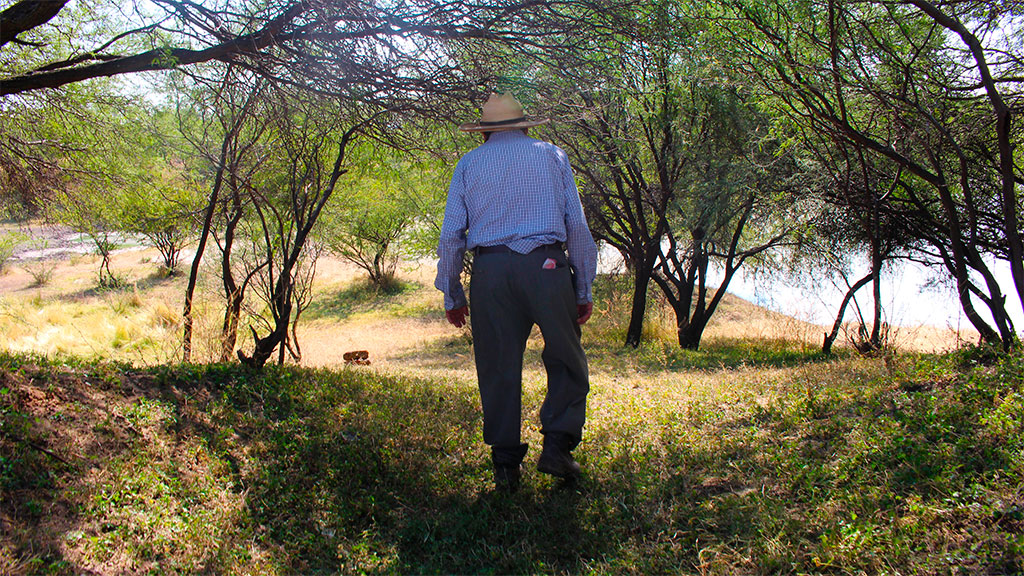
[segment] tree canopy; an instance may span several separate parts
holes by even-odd
[[[824,343],[827,350],[857,289],[871,284],[875,301],[868,343],[879,347],[884,319],[879,279],[885,266],[903,260],[930,265],[952,284],[964,313],[985,340],[1013,348],[1018,338],[1011,317],[1024,308],[1024,244],[1020,228],[1022,165],[1023,11],[1017,3],[909,0],[683,1],[556,0],[250,1],[161,0],[87,3],[7,1],[0,3],[0,190],[7,215],[80,215],[80,228],[142,234],[159,246],[170,269],[183,244],[196,240],[185,317],[208,240],[218,247],[226,306],[223,350],[230,352],[247,288],[260,288],[275,326],[261,353],[292,344],[278,321],[301,309],[303,262],[326,242],[381,283],[393,272],[393,249],[405,231],[423,236],[436,216],[436,191],[396,194],[401,187],[436,188],[445,168],[424,168],[424,154],[452,163],[454,123],[471,116],[488,91],[513,91],[533,113],[560,120],[538,131],[570,153],[594,235],[622,255],[633,278],[632,318],[624,341],[637,346],[651,288],[657,287],[676,312],[680,346],[696,347],[720,296],[741,264],[804,266],[843,275],[852,250],[871,265],[866,278],[845,278],[849,292]],[[93,198],[117,201],[128,213],[114,224],[114,210],[86,210]],[[319,232],[321,213],[331,219],[333,236]],[[995,269],[1005,264],[1013,282],[1000,284]],[[347,173],[363,175],[360,186],[341,178]]]

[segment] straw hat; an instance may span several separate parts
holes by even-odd
[[[479,123],[465,123],[458,128],[463,131],[488,132],[503,131],[528,128],[548,123],[550,119],[536,119],[528,120],[525,115],[521,104],[515,97],[508,93],[499,95],[492,93],[482,108],[481,119]]]

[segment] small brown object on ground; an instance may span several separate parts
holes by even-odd
[[[359,365],[368,365],[371,363],[368,357],[368,351],[364,350],[360,350],[356,351],[351,351],[343,354],[343,358],[346,365],[352,364]]]

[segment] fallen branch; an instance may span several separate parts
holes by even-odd
[[[39,451],[48,456],[68,466],[73,466],[73,464],[49,450],[41,446],[30,441],[26,441],[25,444],[34,449]]]

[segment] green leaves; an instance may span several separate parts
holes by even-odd
[[[392,284],[399,257],[416,257],[432,253],[436,247],[437,235],[450,168],[445,164],[434,159],[417,161],[396,151],[382,149],[369,143],[363,143],[352,154],[353,169],[344,178],[328,209],[320,234],[330,251],[365,270],[373,284],[384,288]]]

